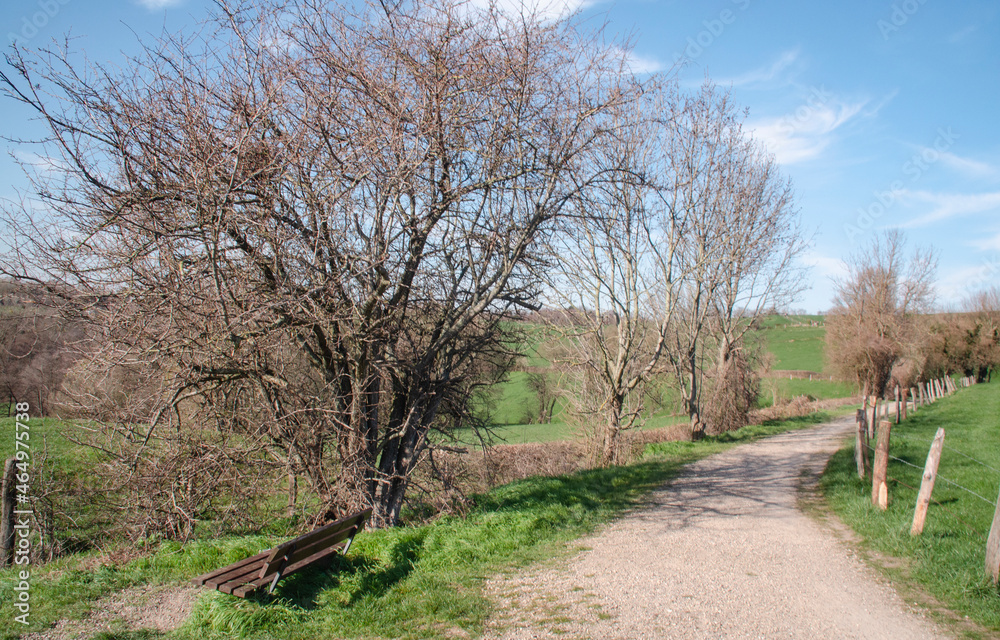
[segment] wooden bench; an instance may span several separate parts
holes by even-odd
[[[310,532],[228,566],[197,577],[192,580],[193,584],[206,586],[242,598],[269,583],[268,593],[272,593],[280,578],[330,557],[339,551],[346,553],[356,534],[362,530],[372,511],[369,509],[318,528]]]

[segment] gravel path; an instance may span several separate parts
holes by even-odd
[[[493,581],[490,589],[500,605],[500,613],[492,622],[486,637],[505,640],[528,638],[879,638],[928,640],[947,637],[928,620],[910,608],[831,531],[799,511],[796,504],[802,478],[815,477],[853,427],[853,418],[845,418],[806,430],[788,433],[736,448],[690,465],[681,476],[652,495],[648,507],[635,511],[581,544],[588,549],[558,566]]]

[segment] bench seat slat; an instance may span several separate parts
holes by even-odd
[[[357,532],[356,528],[352,527],[344,531],[337,532],[333,535],[316,541],[312,545],[298,547],[287,557],[287,564],[291,565],[308,558],[327,547],[333,546],[342,547],[345,540],[354,536]]]
[[[328,524],[274,547],[265,561],[270,564],[281,558],[289,548],[300,548],[311,545],[317,540],[329,535],[331,531],[338,531],[349,528],[360,522],[362,523],[371,515],[371,508],[359,513]]]
[[[263,564],[262,560],[236,569],[206,581],[205,585],[213,588],[217,588],[221,585],[227,583],[234,583],[241,584],[259,574],[260,568]]]
[[[212,571],[192,579],[193,583],[201,585],[221,575],[254,563],[262,563],[270,552],[270,549],[245,559],[238,562]]]
[[[302,560],[293,564],[289,564],[282,572],[282,577],[287,577],[297,571],[334,555],[343,547],[343,543],[336,546],[325,548]],[[240,597],[244,597],[250,593],[269,584],[273,579],[277,572],[272,572],[262,577],[257,577],[232,590],[231,592],[226,592]]]

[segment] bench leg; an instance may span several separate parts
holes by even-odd
[[[269,586],[268,590],[268,594],[273,594],[274,589],[275,589],[277,584],[281,577],[281,571],[278,571],[275,575]]]

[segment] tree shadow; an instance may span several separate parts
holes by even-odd
[[[358,554],[347,556],[336,554],[328,559],[282,579],[273,594],[269,594],[263,588],[249,598],[263,605],[278,599],[304,610],[313,610],[319,608],[318,597],[322,592],[339,588],[343,585],[349,585],[350,595],[343,606],[352,607],[364,598],[380,598],[397,584],[409,576],[417,562],[427,532],[416,530],[410,535],[403,536],[387,550],[386,560]]]

